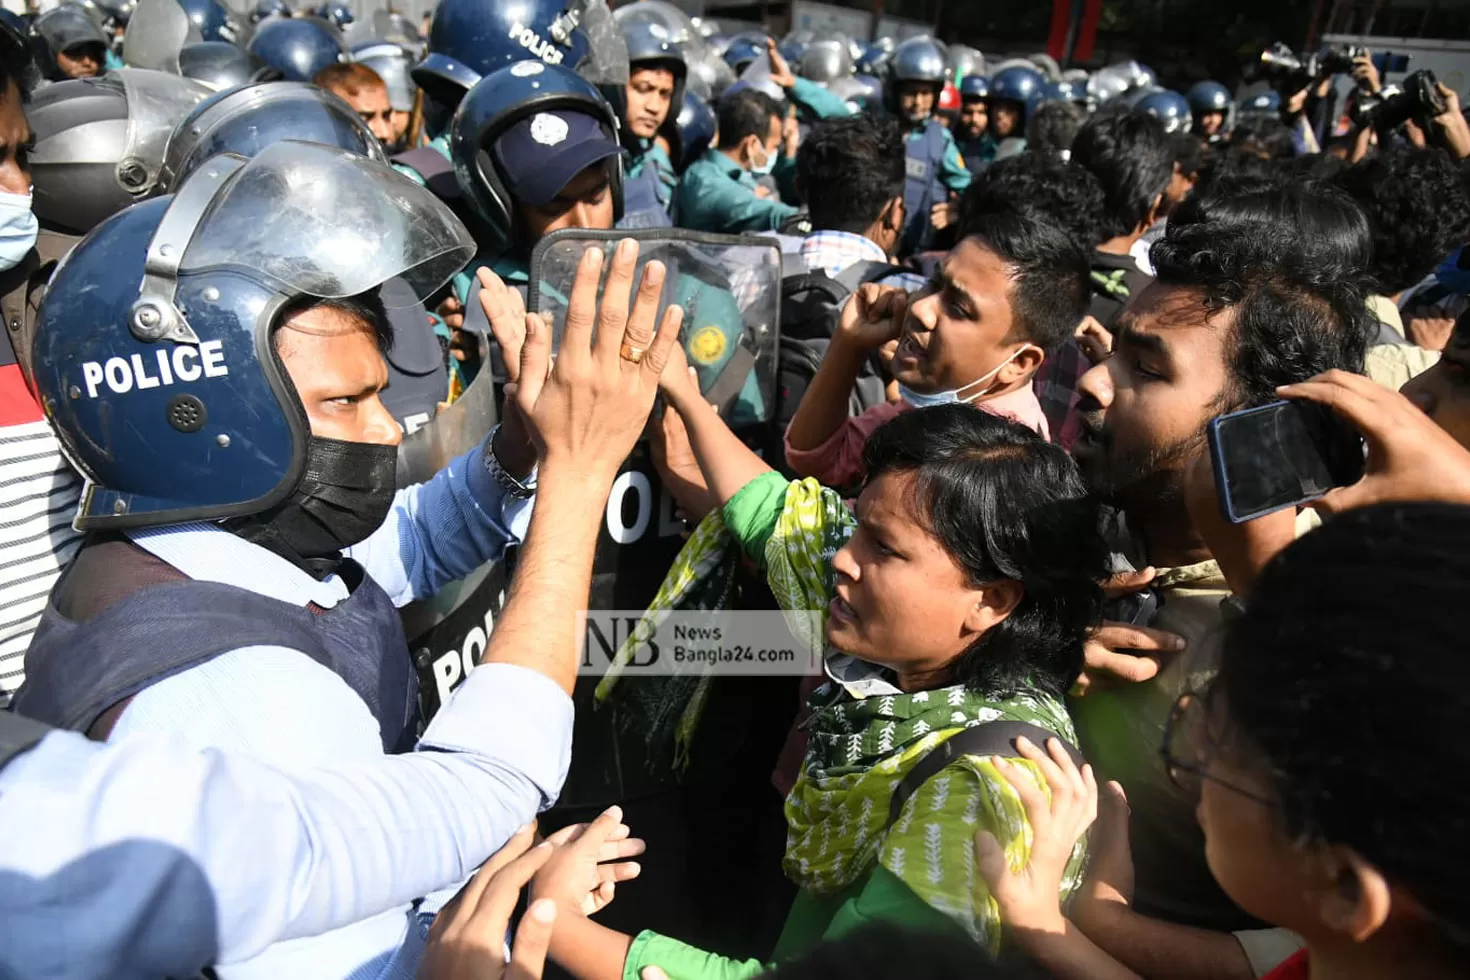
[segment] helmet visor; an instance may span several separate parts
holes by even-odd
[[[128,106],[127,139],[121,167],[137,164],[146,175],[147,183],[130,189],[135,193],[151,188],[160,171],[169,137],[177,123],[196,105],[213,93],[207,86],[194,80],[160,72],[138,69],[122,69],[113,73],[122,80]]]
[[[402,307],[427,298],[470,260],[476,250],[472,236],[450,210],[427,190],[383,164],[337,148],[285,140],[267,148],[235,173],[204,210],[179,266],[183,272],[236,267],[266,278],[288,292],[328,299],[351,297],[395,281],[394,288],[382,290],[385,306]]]

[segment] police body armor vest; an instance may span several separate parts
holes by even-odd
[[[225,584],[194,581],[128,540],[111,538],[88,543],[56,585],[25,657],[26,680],[14,697],[11,708],[21,714],[57,727],[105,737],[116,717],[110,710],[159,681],[239,648],[270,645],[297,650],[336,673],[361,697],[378,722],[385,752],[407,751],[416,743],[420,719],[417,679],[397,612],[387,594],[350,559],[339,571],[348,583],[357,582],[348,599],[325,611],[297,606]]]
[[[933,235],[929,217],[930,209],[936,204],[947,200],[947,191],[940,178],[942,165],[947,143],[945,138],[947,131],[941,123],[931,118],[918,138],[906,138],[906,175],[903,194],[905,213],[905,223],[901,238],[900,253],[907,254],[924,250],[931,243]]]

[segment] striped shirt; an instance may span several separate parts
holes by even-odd
[[[55,582],[80,546],[83,534],[72,529],[83,480],[65,461],[53,431],[37,410],[35,420],[0,426],[0,706],[8,705],[11,694],[24,681],[23,658]]]

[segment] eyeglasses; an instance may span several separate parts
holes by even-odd
[[[1179,788],[1195,797],[1200,793],[1202,781],[1206,780],[1270,808],[1277,806],[1274,801],[1257,793],[1212,775],[1209,771],[1213,741],[1209,731],[1210,701],[1208,694],[1187,691],[1176,700],[1166,724],[1160,752],[1169,778]]]

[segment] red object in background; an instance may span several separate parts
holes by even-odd
[[[1092,58],[1102,6],[1102,0],[1085,0],[1081,23],[1071,56],[1072,63],[1086,62]]]
[[[1067,55],[1066,49],[1073,16],[1073,0],[1053,0],[1053,10],[1047,48],[1048,55],[1060,63],[1065,63]]]
[[[940,92],[938,107],[940,111],[952,111],[957,112],[961,107],[961,99],[955,86],[947,81]]]

